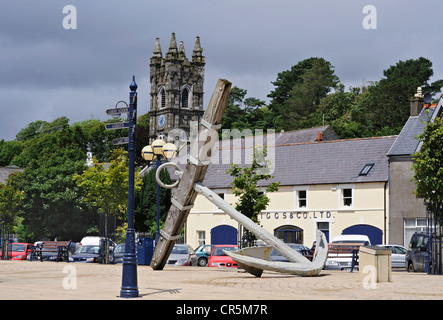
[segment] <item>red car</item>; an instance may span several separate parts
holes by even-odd
[[[223,250],[228,251],[237,251],[239,246],[235,245],[215,245],[212,250],[209,259],[208,266],[211,267],[237,267],[237,263],[229,256],[225,254]]]
[[[8,254],[10,259],[13,260],[25,260],[27,256],[31,253],[31,246],[34,244],[28,243],[11,243],[9,244],[8,245]],[[2,250],[0,247],[0,259],[2,259]]]

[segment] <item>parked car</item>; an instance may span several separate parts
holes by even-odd
[[[190,246],[186,244],[175,244],[169,256],[167,261],[167,265],[172,266],[189,266],[191,262],[191,253],[194,251],[191,246]]]
[[[125,245],[123,242],[122,244],[118,244],[115,248],[113,252],[113,262],[116,263],[123,263],[123,259],[125,252]]]
[[[91,245],[100,246],[102,242],[104,242],[107,240],[103,237],[95,236],[85,236],[87,237],[83,237],[79,244],[81,246],[87,245]],[[115,248],[116,244],[115,242],[110,239],[107,239],[109,244],[110,249],[111,248]]]
[[[82,245],[73,253],[75,254],[70,255],[69,260],[71,262],[78,262],[101,263],[103,260],[102,250],[101,250],[100,246],[94,245]],[[110,255],[110,262],[112,262],[112,255]]]
[[[406,266],[406,256],[407,250],[405,247],[398,245],[387,244],[383,245],[376,245],[383,248],[389,249],[392,251],[391,256],[391,264],[392,268],[405,268]]]
[[[24,260],[28,257],[27,256],[31,254],[31,250],[32,244],[30,243],[12,243],[8,244],[8,258],[12,260]],[[2,248],[0,248],[0,261],[2,258]]]
[[[208,266],[211,267],[237,267],[237,263],[229,256],[225,254],[224,250],[229,251],[238,251],[238,246],[236,245],[214,245],[213,250],[212,248],[211,254],[208,261]]]
[[[425,272],[425,258],[426,254],[429,254],[428,250],[428,246],[429,238],[427,234],[421,233],[414,233],[410,241],[406,255],[406,265],[408,272]]]
[[[303,255],[305,255],[309,250],[309,248],[302,245],[303,244],[287,243],[287,245],[296,251]],[[285,262],[289,262],[289,261],[286,257],[282,256],[279,252],[274,249],[271,252],[270,257],[270,261],[276,261]]]
[[[330,254],[326,261],[325,269],[330,270],[344,270],[351,269],[352,265],[352,257],[348,254],[342,254],[338,253],[331,257]],[[343,235],[337,236],[332,239],[331,244],[354,244],[357,246],[369,246],[371,245],[369,237],[366,235],[355,235],[349,234],[351,235]]]
[[[213,245],[199,245],[194,251],[191,255],[191,265],[194,266],[199,266],[204,267],[208,265],[208,261],[213,247]]]

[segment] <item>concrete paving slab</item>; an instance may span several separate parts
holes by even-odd
[[[429,275],[422,273],[392,272],[392,282],[372,283],[369,275],[365,281],[359,281],[359,272],[335,271],[324,270],[318,277],[302,277],[265,271],[260,279],[234,268],[168,267],[160,271],[153,271],[150,266],[137,266],[137,281],[140,298],[124,299],[119,297],[122,277],[122,265],[110,265],[81,263],[13,261],[0,261],[0,300],[175,300],[335,300],[385,300],[389,299],[402,300],[443,300],[443,277],[439,275]]]

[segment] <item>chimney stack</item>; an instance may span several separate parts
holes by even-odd
[[[422,88],[420,87],[417,88],[417,93],[411,98],[410,103],[410,116],[418,116],[420,113],[423,107],[423,101]]]

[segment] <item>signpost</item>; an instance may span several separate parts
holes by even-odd
[[[129,128],[130,127],[130,123],[128,122],[117,122],[119,123],[114,123],[106,124],[105,128],[108,130],[121,129]]]
[[[129,137],[125,137],[121,138],[118,138],[113,140],[113,145],[115,145],[128,144],[129,142]]]
[[[106,112],[109,115],[119,115],[125,113],[129,113],[129,107],[124,107],[122,108],[117,108],[107,109]]]
[[[128,113],[128,122],[113,123],[105,125],[107,130],[124,129],[129,128],[129,136],[121,138],[114,139],[113,144],[115,145],[128,143],[129,164],[128,201],[128,223],[126,236],[125,253],[123,259],[122,284],[120,293],[120,297],[125,298],[133,298],[139,296],[137,281],[137,262],[135,238],[134,219],[134,194],[135,154],[135,143],[136,139],[135,134],[136,121],[137,103],[137,85],[135,81],[135,75],[129,87],[131,91],[129,97],[130,102],[128,108],[119,108],[109,109],[105,112],[109,115],[118,115],[122,113]]]

